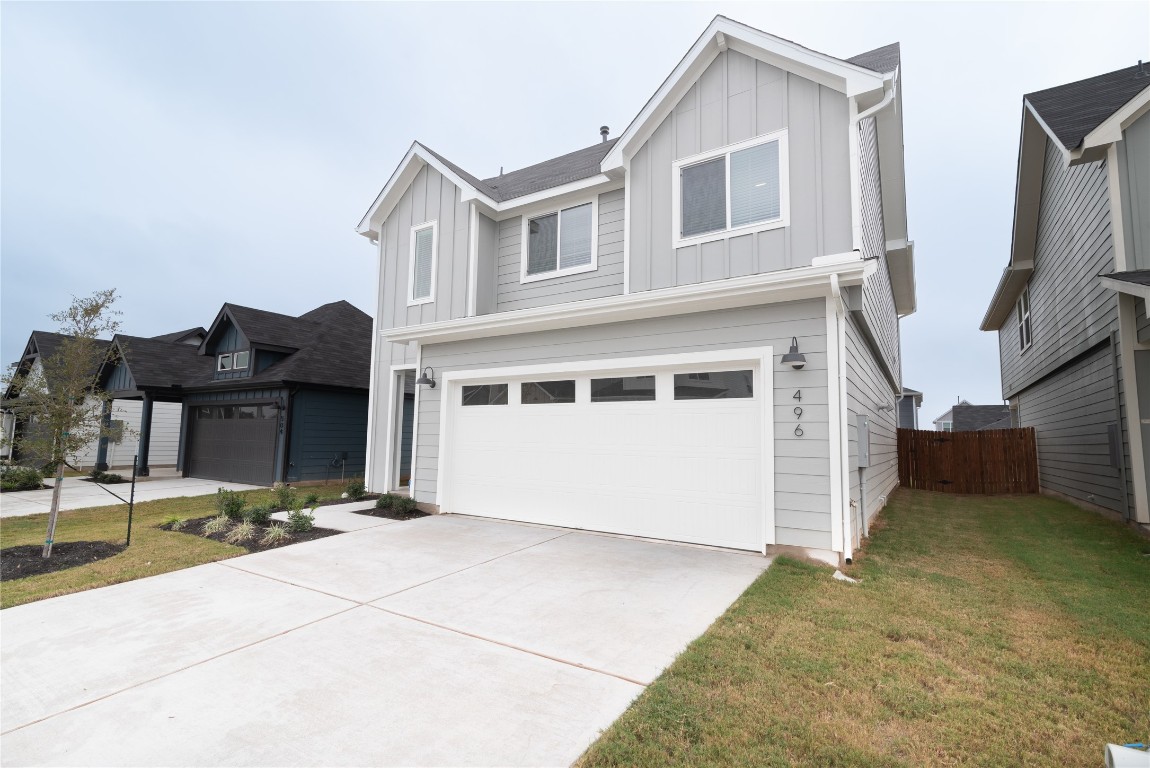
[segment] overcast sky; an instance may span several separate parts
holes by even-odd
[[[618,136],[717,12],[833,56],[846,57],[898,40],[902,45],[909,232],[916,245],[918,312],[902,322],[904,384],[924,392],[923,421],[928,423],[962,396],[974,403],[1000,402],[997,342],[977,328],[1008,256],[1022,94],[1150,60],[1150,3],[718,3],[714,4],[28,3],[0,4],[0,306],[3,361],[16,361],[32,329],[55,329],[47,315],[68,305],[70,297],[113,286],[120,290],[124,332],[145,337],[210,323],[224,301],[295,315],[339,298],[373,313],[374,250],[353,228],[415,138],[482,178],[594,144],[604,123]]]

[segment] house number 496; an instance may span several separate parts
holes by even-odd
[[[802,425],[796,425],[794,429],[794,435],[797,437],[801,437],[805,434],[801,426]],[[803,412],[802,408],[799,406],[795,406],[793,410],[796,419],[801,419]],[[800,401],[802,400],[801,390],[797,390],[793,396],[793,399]]]

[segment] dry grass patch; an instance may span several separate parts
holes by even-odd
[[[698,640],[639,699],[582,758],[580,765],[763,765],[862,766],[981,765],[1100,765],[1104,743],[1150,739],[1150,575],[1149,543],[1120,526],[1056,500],[1037,497],[977,498],[899,491],[885,514],[885,521],[849,573],[863,581],[855,586],[831,580],[830,570],[781,558]]]

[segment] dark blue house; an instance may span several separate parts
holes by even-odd
[[[372,319],[345,301],[337,301],[296,317],[225,303],[208,329],[196,328],[151,338],[117,335],[112,341],[116,354],[102,373],[101,385],[118,399],[142,399],[139,454],[140,474],[147,474],[153,403],[181,402],[182,412],[177,468],[185,476],[264,485],[279,481],[292,482],[362,477],[365,469]]]

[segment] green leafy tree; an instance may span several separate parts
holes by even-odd
[[[56,481],[51,504],[43,557],[50,557],[58,517],[64,467],[88,445],[110,431],[102,415],[111,398],[99,386],[99,371],[112,349],[100,336],[112,336],[120,329],[119,311],[112,308],[117,298],[115,288],[96,292],[87,297],[74,297],[68,308],[49,317],[59,325],[59,333],[65,337],[56,350],[29,368],[13,365],[4,378],[5,406],[24,427],[15,438],[14,445],[24,455],[37,457],[55,470]]]

